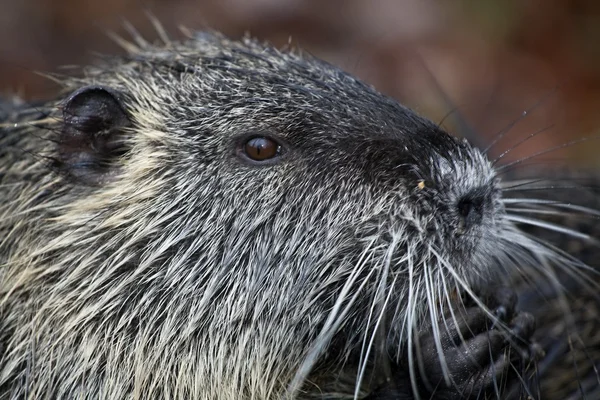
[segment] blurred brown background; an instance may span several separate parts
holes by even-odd
[[[33,71],[57,71],[60,66],[93,62],[94,52],[107,53],[123,52],[103,32],[110,30],[126,35],[121,23],[125,18],[150,40],[157,36],[144,12],[149,11],[159,18],[173,38],[181,36],[177,27],[181,25],[195,29],[215,29],[237,38],[247,32],[281,47],[288,41],[345,69],[413,108],[456,133],[474,132],[477,143],[484,145],[525,111],[529,110],[494,149],[496,155],[532,135],[536,135],[505,158],[512,159],[586,136],[590,141],[550,154],[555,159],[569,157],[577,162],[584,161],[598,165],[598,141],[592,138],[600,135],[600,14],[600,1],[562,0],[168,0],[0,0],[0,93],[18,93],[27,98],[50,96],[57,88],[48,80],[37,75]]]

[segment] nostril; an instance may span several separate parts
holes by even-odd
[[[459,215],[461,219],[461,224],[465,229],[475,224],[480,223],[483,215],[484,201],[484,196],[465,196],[458,201],[457,206],[457,210]]]
[[[458,209],[459,215],[463,217],[463,218],[467,218],[471,212],[473,208],[473,202],[469,199],[461,199],[458,204]]]

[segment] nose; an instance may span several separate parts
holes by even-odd
[[[486,204],[490,201],[488,195],[481,190],[474,190],[463,196],[457,201],[456,208],[460,221],[459,225],[462,231],[464,231],[482,222],[486,208]]]

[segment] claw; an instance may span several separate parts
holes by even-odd
[[[421,346],[420,361],[428,377],[421,377],[420,390],[425,393],[421,397],[449,398],[453,399],[497,397],[500,389],[506,387],[506,382],[515,378],[516,364],[526,366],[542,357],[544,352],[539,345],[531,342],[531,338],[535,330],[535,320],[531,314],[516,312],[517,297],[514,291],[508,288],[500,288],[493,291],[485,300],[489,309],[493,310],[495,317],[490,324],[489,314],[477,307],[468,308],[439,322],[440,342],[446,364],[443,369],[435,344],[435,339],[431,329],[422,333],[419,339]],[[411,398],[412,394],[398,388],[412,387],[408,374],[399,371],[396,382],[388,383],[366,399],[370,400]],[[497,327],[498,320],[508,325],[509,329]],[[451,388],[446,383],[446,370],[450,374]],[[499,381],[505,384],[498,385]]]

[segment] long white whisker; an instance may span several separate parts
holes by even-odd
[[[600,276],[600,271],[582,262],[563,250],[549,243],[545,242],[530,234],[524,234],[525,237],[538,244],[539,252],[553,257],[558,262],[555,262],[556,267],[560,268],[581,284],[589,287],[590,282],[587,275],[583,271]],[[593,287],[599,289],[600,289],[600,283],[594,283]]]
[[[434,287],[431,281],[432,277],[432,270],[427,262],[424,266],[426,273],[424,274],[427,300],[428,307],[430,311],[430,319],[432,326],[432,332],[434,336],[434,341],[443,372],[446,384],[451,385],[449,370],[442,347],[439,329],[437,322],[438,320],[437,309],[433,293]]]
[[[526,224],[543,228],[565,234],[574,237],[582,239],[587,240],[595,244],[600,244],[598,240],[589,235],[581,233],[578,231],[571,229],[555,224],[548,222],[541,221],[536,219],[507,214],[505,219],[515,222]]]
[[[373,301],[366,326],[371,325],[371,317],[374,311],[374,307],[379,304],[380,308],[376,322],[374,326],[367,345],[365,346],[366,334],[363,342],[363,347],[361,351],[360,369],[358,373],[354,396],[357,400],[360,393],[360,389],[366,370],[369,356],[375,339],[382,321],[385,315],[385,311],[393,293],[393,290],[389,290],[382,305],[379,301]],[[391,261],[399,239],[395,234],[393,239],[387,250],[385,261],[382,267],[377,292],[375,298],[379,297],[380,293],[385,293],[389,272],[391,268]],[[396,278],[395,276],[390,286],[393,288],[395,287]]]
[[[351,275],[345,283],[323,327],[314,344],[308,352],[290,384],[287,391],[293,396],[300,390],[302,384],[306,379],[318,357],[322,353],[356,300],[360,297],[371,276],[375,273],[376,268],[371,268],[357,289],[354,284],[367,265],[366,261],[369,250],[373,244],[373,240],[365,249],[359,261],[353,269]],[[349,294],[352,290],[356,290],[344,308],[342,307]]]
[[[503,325],[501,321],[497,321],[496,317],[491,311],[481,300],[476,294],[467,282],[459,275],[455,269],[448,261],[441,257],[438,251],[430,247],[430,250],[437,258],[440,262],[440,265],[444,266],[447,271],[452,275],[454,279],[460,287],[460,289],[464,290],[466,294],[468,294],[478,307],[480,307],[486,314],[489,318],[496,322],[501,326]]]
[[[409,279],[409,295],[408,302],[409,306],[406,313],[408,321],[408,325],[406,325],[407,332],[408,354],[409,373],[413,394],[416,400],[420,400],[420,394],[418,393],[417,374],[415,367],[414,351],[415,347],[414,345],[415,323],[416,318],[415,314],[417,299],[415,292],[414,264],[410,261],[408,265]]]
[[[512,213],[537,214],[540,215],[559,216],[563,216],[584,217],[586,216],[575,213],[571,213],[567,211],[563,211],[551,210],[535,208],[527,208],[507,207],[505,211]]]
[[[557,201],[541,199],[510,198],[506,198],[501,201],[506,205],[509,204],[520,204],[539,205],[543,205],[551,207],[563,208],[579,212],[583,214],[587,214],[595,216],[600,216],[600,210],[598,210],[587,207],[574,204],[570,204]]]

